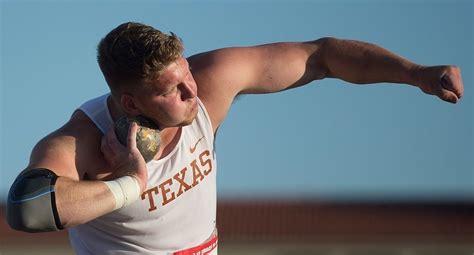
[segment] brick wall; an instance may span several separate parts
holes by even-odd
[[[249,201],[236,200],[234,201],[219,201],[217,216],[220,240],[225,241],[265,241],[292,242],[297,241],[308,242],[347,241],[351,242],[384,241],[449,241],[474,243],[474,202],[431,203],[346,203],[303,201],[267,201],[263,200]],[[0,243],[15,242],[67,242],[67,231],[58,232],[29,234],[11,230],[5,222],[5,208],[0,206]]]

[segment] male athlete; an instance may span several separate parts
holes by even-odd
[[[8,221],[12,228],[29,232],[53,231],[68,228],[73,249],[79,254],[217,254],[216,207],[216,160],[214,152],[214,136],[237,95],[277,92],[301,86],[313,81],[331,77],[359,84],[385,82],[409,84],[418,87],[427,94],[433,95],[454,104],[463,96],[463,86],[459,68],[452,66],[420,66],[375,45],[357,41],[323,38],[313,41],[297,43],[276,43],[251,47],[240,47],[220,49],[184,58],[182,42],[175,34],[165,34],[149,26],[137,23],[125,23],[114,29],[102,39],[98,47],[98,61],[111,93],[91,100],[79,107],[65,125],[44,138],[33,149],[29,165],[17,178],[10,190],[8,204]],[[137,148],[135,139],[138,128],[136,124],[131,125],[127,147],[120,144],[112,127],[115,120],[123,116],[144,116],[156,123],[161,129],[161,147],[154,159],[146,163]]]

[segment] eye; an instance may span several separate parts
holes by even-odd
[[[172,93],[176,91],[176,86],[174,86],[174,87],[167,91],[161,94],[161,96],[167,96],[172,95]]]

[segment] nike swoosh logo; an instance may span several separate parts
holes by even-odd
[[[190,147],[190,152],[193,153],[194,153],[197,147],[197,146],[199,143],[204,137],[205,136],[202,137],[197,141],[193,147]]]

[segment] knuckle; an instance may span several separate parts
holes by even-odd
[[[448,71],[451,73],[455,74],[459,74],[460,73],[460,69],[459,67],[455,65],[452,65],[448,67]]]

